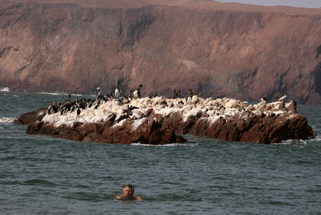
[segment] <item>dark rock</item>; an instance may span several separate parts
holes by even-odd
[[[36,110],[34,110],[34,111],[22,114],[19,118],[15,119],[14,119],[13,123],[18,124],[26,125],[32,123],[32,122],[41,121],[44,116],[45,116],[47,112],[47,108],[40,108]]]

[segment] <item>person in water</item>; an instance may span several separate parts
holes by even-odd
[[[134,188],[131,184],[127,184],[123,186],[123,195],[118,195],[114,198],[117,200],[122,200],[120,199],[129,200],[143,200],[143,198],[139,196],[135,196],[133,195],[134,193]]]

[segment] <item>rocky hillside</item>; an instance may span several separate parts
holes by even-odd
[[[190,87],[195,93],[202,92],[204,96],[227,96],[244,100],[257,100],[264,95],[271,102],[278,93],[287,93],[289,98],[303,104],[319,103],[321,90],[321,16],[315,11],[309,15],[306,11],[298,14],[283,13],[259,10],[252,11],[221,8],[205,0],[188,7],[183,5],[155,5],[144,2],[135,7],[123,7],[114,5],[101,7],[86,7],[80,4],[47,4],[36,2],[0,2],[0,87],[8,87],[13,91],[22,91],[33,92],[37,91],[58,92],[92,94],[99,85],[103,94],[110,93],[118,79],[123,93],[129,94],[129,90],[137,88],[139,84],[143,84],[142,96],[161,92],[169,97],[175,89],[180,89],[186,95]],[[203,2],[212,5],[212,7],[196,7]]]

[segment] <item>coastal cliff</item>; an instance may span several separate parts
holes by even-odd
[[[140,84],[144,85],[142,92],[143,96],[161,92],[169,97],[175,89],[180,89],[185,96],[190,88],[197,93],[201,92],[207,97],[223,96],[252,101],[264,96],[271,102],[278,93],[286,93],[289,98],[301,104],[319,104],[321,89],[321,14],[315,11],[310,15],[302,10],[295,14],[277,12],[260,10],[248,10],[244,7],[229,9],[214,2],[204,1],[196,1],[190,6],[179,4],[155,4],[145,1],[140,1],[135,5],[133,0],[130,7],[110,1],[102,6],[91,7],[72,1],[76,4],[45,4],[25,1],[21,3],[14,1],[0,3],[0,87],[8,87],[13,91],[37,92],[41,91],[92,94],[99,85],[105,95],[113,90],[116,80],[120,81],[119,89],[126,95]],[[204,6],[204,2],[210,6]]]

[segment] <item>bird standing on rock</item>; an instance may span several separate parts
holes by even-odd
[[[194,94],[193,93],[192,89],[189,89],[189,93],[188,97],[193,97]]]
[[[115,98],[119,98],[120,97],[120,93],[121,93],[119,89],[118,88],[119,81],[116,81],[115,92]]]
[[[100,96],[101,91],[100,87],[97,87],[96,91],[97,95],[97,97]]]
[[[267,99],[264,95],[264,97],[260,98],[261,104],[266,104],[267,103]]]
[[[178,90],[177,97],[177,98],[181,98],[181,90]]]
[[[275,99],[275,101],[284,101],[287,97],[287,95],[282,93],[282,94],[277,95]]]
[[[171,98],[174,99],[176,98],[177,94],[176,93],[176,89],[174,89],[173,94]]]
[[[280,108],[284,108],[285,106],[285,100],[287,97],[287,95],[286,95],[282,93],[282,94],[277,95],[275,99],[275,101],[277,101],[281,102],[281,104]]]
[[[140,84],[138,89],[133,92],[133,96],[136,98],[141,98],[141,94],[140,93],[141,87],[144,87],[142,86],[144,85]]]

